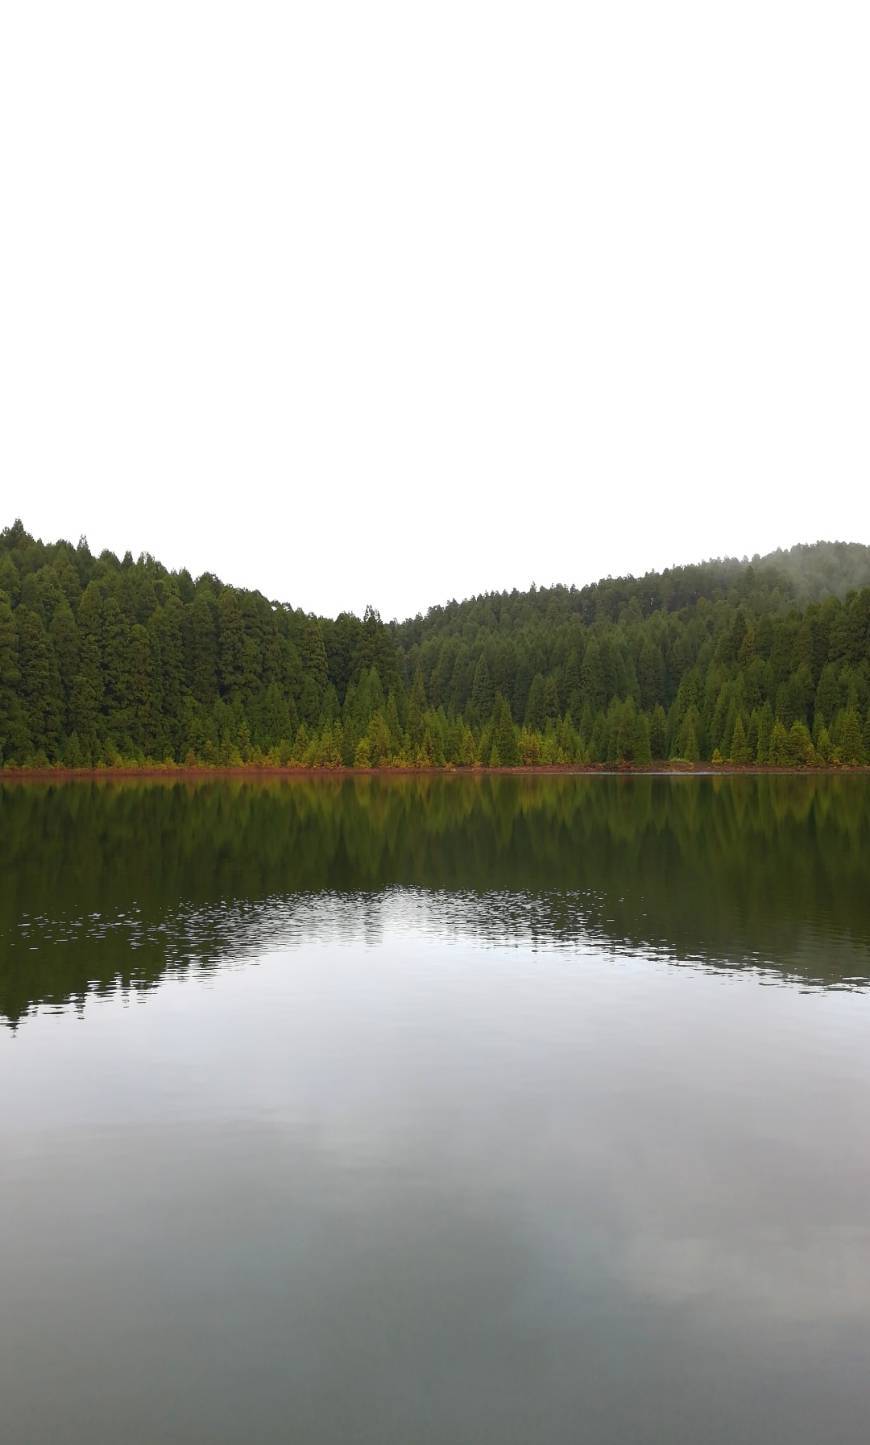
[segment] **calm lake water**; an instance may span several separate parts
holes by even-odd
[[[332,781],[8,785],[0,788],[0,1431],[10,1445],[153,1445],[157,1442],[361,1445],[866,1445],[870,1426],[870,779],[861,778],[438,778]]]

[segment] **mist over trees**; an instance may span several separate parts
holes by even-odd
[[[93,555],[85,541],[44,544],[17,522],[0,533],[0,765],[76,767],[164,762],[234,766],[244,763],[325,767],[522,765],[687,759],[798,766],[870,763],[870,547],[821,542],[749,561],[723,560],[577,587],[533,588],[449,603],[402,623],[384,623],[376,611],[324,619],[205,574],[169,571],[150,556]]]

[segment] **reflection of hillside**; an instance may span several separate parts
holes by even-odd
[[[4,786],[0,792],[0,1013],[15,1020],[35,1002],[63,1003],[93,987],[154,982],[168,966],[194,961],[207,964],[261,947],[270,940],[324,934],[341,918],[348,929],[378,927],[383,889],[418,889],[434,925],[479,938],[657,948],[669,957],[770,964],[833,984],[870,972],[870,784],[860,777],[754,777],[703,779],[427,776],[422,778],[93,784]],[[325,892],[355,895],[326,911],[313,896]]]

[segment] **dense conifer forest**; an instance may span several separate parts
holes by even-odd
[[[533,588],[449,603],[403,623],[384,623],[376,611],[325,619],[216,578],[169,571],[149,555],[92,554],[85,540],[43,544],[16,522],[0,534],[0,765],[9,768],[175,765],[341,767],[499,766],[628,763],[675,759],[780,766],[870,763],[870,547],[822,542],[748,561],[720,560],[577,587]]]

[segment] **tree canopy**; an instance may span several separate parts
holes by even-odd
[[[403,623],[384,623],[376,611],[324,619],[205,574],[169,571],[151,556],[92,555],[86,541],[43,543],[17,522],[0,533],[0,765],[85,767],[163,762],[231,766],[247,763],[328,767],[522,765],[688,759],[797,766],[870,763],[870,547],[823,542],[748,560],[726,559],[577,587],[534,588],[453,601]]]

